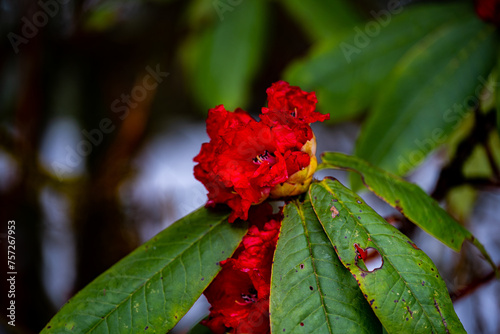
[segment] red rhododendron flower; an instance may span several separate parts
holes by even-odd
[[[267,89],[268,101],[268,108],[261,108],[264,114],[270,111],[279,111],[290,112],[292,116],[306,123],[312,123],[318,121],[323,121],[329,119],[329,114],[325,115],[315,112],[315,107],[317,103],[317,99],[314,92],[308,93],[302,90],[297,86],[290,86],[286,81],[277,81],[279,82],[273,83],[271,87]]]
[[[230,112],[221,105],[209,110],[207,122],[207,131],[211,142],[203,144],[200,152],[193,160],[198,163],[194,169],[195,177],[204,184],[208,191],[208,206],[223,202],[232,208],[233,212],[229,219],[231,223],[237,218],[247,219],[247,214],[251,205],[259,204],[270,196],[274,198],[293,196],[305,191],[310,183],[317,165],[315,137],[308,123],[328,119],[330,115],[323,115],[314,111],[316,100],[315,93],[307,93],[280,80],[268,89],[269,107],[263,109],[260,122],[256,121],[246,112],[240,109]]]
[[[266,222],[262,219],[250,227],[233,257],[221,262],[222,270],[217,276],[204,293],[211,305],[209,319],[202,322],[215,333],[255,333],[264,334],[270,332],[269,315],[269,307],[270,285],[272,262],[280,227],[280,222],[274,218]],[[259,206],[265,208],[260,210],[254,216],[266,217],[265,211],[269,206],[264,204]]]
[[[475,7],[477,15],[484,21],[494,23],[492,24],[500,25],[500,0],[475,0]]]

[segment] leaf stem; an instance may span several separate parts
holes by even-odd
[[[476,279],[469,284],[465,287],[457,290],[450,293],[450,296],[452,300],[452,302],[455,302],[468,295],[469,295],[482,286],[489,282],[495,278],[495,271],[491,271],[491,272],[484,276]],[[498,265],[496,269],[500,270],[500,265]]]

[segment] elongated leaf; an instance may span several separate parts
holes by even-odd
[[[77,333],[128,333],[151,332],[164,333],[173,327],[189,309],[220,270],[219,262],[231,256],[246,231],[246,226],[227,223],[228,214],[214,213],[204,208],[200,208],[172,225],[133,252],[101,275],[65,304],[44,329],[41,333],[58,333],[66,331]]]
[[[302,204],[298,201],[287,204],[284,210],[284,219],[282,223],[280,236],[274,258],[271,288],[270,310],[271,316],[271,330],[275,333],[382,333],[381,325],[367,303],[353,278],[340,262],[331,244],[320,225],[309,201]]]
[[[400,211],[407,218],[428,233],[455,251],[459,251],[466,239],[472,242],[481,252],[494,269],[496,266],[482,244],[466,229],[453,219],[445,210],[441,208],[437,202],[424,192],[421,188],[414,184],[410,183],[399,177],[374,166],[359,158],[339,153],[328,152],[322,155],[323,164],[320,166],[325,167],[348,170],[356,172],[360,175],[366,187],[389,204]]]
[[[445,284],[431,260],[409,239],[388,223],[366,204],[353,192],[342,185],[336,180],[326,179],[319,183],[314,183],[309,190],[314,209],[321,223],[343,263],[352,273],[377,316],[389,333],[466,333],[455,312]],[[382,259],[382,267],[369,271],[365,269],[355,245],[364,250],[371,248],[377,250]]]
[[[479,20],[471,9],[469,18],[445,26],[428,36],[410,50],[399,62],[374,105],[373,110],[363,127],[355,150],[356,155],[388,171],[403,175],[421,163],[428,153],[439,145],[444,143],[453,130],[457,128],[477,101],[485,81],[494,65],[497,43],[494,27]]]
[[[500,86],[498,82],[499,80],[499,76],[497,76],[496,84],[494,86],[495,91],[494,92],[495,99],[496,115],[496,121],[497,131],[500,136]],[[497,69],[499,65],[500,67],[500,50],[497,54]]]
[[[223,102],[228,110],[232,110],[238,107],[245,107],[247,100],[251,81],[254,77],[261,62],[262,50],[265,41],[267,2],[262,0],[252,1],[214,1],[211,9],[214,14],[214,26],[202,29],[199,34],[188,41],[183,51],[184,62],[189,75],[189,80],[201,109],[205,111]]]
[[[427,4],[404,7],[391,12],[386,9],[371,13],[372,19],[368,22],[357,25],[343,41],[334,40],[320,46],[311,55],[289,67],[284,75],[288,81],[305,89],[315,91],[320,102],[317,107],[332,113],[332,121],[339,121],[352,116],[362,111],[371,105],[381,89],[385,87],[385,83],[390,72],[402,56],[416,43],[429,33],[452,21],[460,21],[471,9],[463,4]]]
[[[350,2],[343,0],[312,0],[308,1],[296,0],[282,0],[281,2],[286,9],[299,21],[301,26],[309,35],[313,41],[334,37],[338,36],[339,32],[351,29],[357,24],[362,22],[360,17],[354,10]]]

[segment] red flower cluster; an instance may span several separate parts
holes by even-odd
[[[500,27],[500,0],[475,0],[475,7],[477,15],[484,21],[492,23]]]
[[[207,122],[207,131],[211,142],[203,144],[200,152],[193,160],[198,163],[194,169],[195,177],[204,184],[209,192],[207,205],[211,206],[220,203],[225,203],[234,210],[228,221],[232,222],[237,218],[247,219],[250,206],[260,203],[270,196],[276,198],[296,195],[305,191],[310,183],[317,164],[315,153],[316,145],[314,136],[309,124],[313,122],[329,119],[329,115],[323,115],[314,111],[317,101],[314,92],[308,93],[283,81],[276,82],[267,90],[268,98],[268,107],[262,109],[261,122],[254,120],[248,113],[241,109],[229,112],[221,105],[209,110]]]
[[[250,227],[233,257],[221,262],[222,269],[204,293],[211,305],[209,319],[201,322],[211,329],[213,333],[222,334],[227,332],[234,333],[254,333],[265,334],[270,332],[269,313],[269,302],[272,261],[279,233],[281,217],[275,216],[266,222],[266,218],[272,210],[268,204],[261,204],[255,211],[250,220],[260,215],[260,220]]]

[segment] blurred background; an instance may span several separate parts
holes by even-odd
[[[7,268],[6,236],[8,219],[16,221],[16,327],[8,326],[5,309],[7,302],[6,270],[2,269],[0,333],[37,333],[72,295],[129,252],[179,218],[205,203],[206,189],[192,177],[193,159],[207,139],[204,122],[208,109],[223,103],[229,111],[240,106],[256,116],[266,101],[265,89],[280,78],[318,94],[318,111],[331,114],[331,122],[313,127],[318,139],[318,153],[327,150],[351,153],[371,105],[397,61],[414,45],[431,33],[433,25],[463,15],[475,16],[472,1],[466,2],[467,14],[457,10],[410,15],[423,1],[365,0],[356,1],[328,0],[79,0],[0,0],[0,207],[2,267]],[[452,162],[455,154],[476,129],[484,130],[495,149],[476,151],[474,142],[464,160],[471,161],[469,168],[486,180],[495,179],[495,164],[500,160],[498,135],[493,125],[496,115],[470,111],[445,141],[412,168],[408,177],[438,198],[454,216],[471,229],[499,263],[500,189],[490,183],[459,188],[438,183],[442,170]],[[370,203],[405,232],[435,261],[455,300],[456,311],[470,334],[500,332],[500,285],[488,276],[489,270],[471,246],[456,254],[413,227],[374,196],[364,195]],[[182,334],[209,311],[207,303],[199,302],[196,313],[174,330]],[[344,182],[349,182],[345,173],[334,172]],[[430,6],[444,1],[425,1]],[[350,38],[354,43],[340,44]]]

